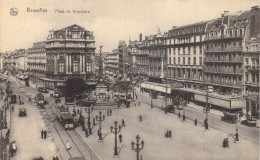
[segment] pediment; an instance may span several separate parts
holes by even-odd
[[[64,29],[73,30],[84,30],[86,29],[76,24],[69,26]]]

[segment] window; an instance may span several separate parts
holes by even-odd
[[[188,57],[188,63],[190,66],[190,57]]]
[[[180,55],[180,48],[178,48],[178,55]]]
[[[193,60],[193,64],[196,65],[196,57],[194,57]]]
[[[200,54],[202,54],[202,46],[200,46]]]
[[[86,64],[86,70],[87,72],[91,72],[92,68],[91,70],[91,63],[89,62],[87,63]]]
[[[190,54],[190,47],[188,47],[188,54]]]
[[[171,57],[169,57],[169,64],[171,64]]]
[[[178,65],[180,62],[180,57],[178,57]]]
[[[194,42],[196,42],[196,35],[194,38]]]
[[[193,53],[196,54],[196,46],[193,47],[194,51]]]
[[[59,65],[59,72],[64,72],[64,62],[60,62]]]
[[[199,64],[202,65],[202,57],[200,57],[199,60]]]
[[[174,56],[174,59],[173,64],[177,63],[176,62],[176,58]]]
[[[74,61],[73,64],[73,72],[78,72],[78,62]]]
[[[185,57],[183,57],[183,63],[185,66]]]

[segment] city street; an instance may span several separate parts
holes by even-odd
[[[228,134],[234,134],[237,127],[241,136],[258,145],[259,143],[259,128],[254,127],[250,127],[243,125],[239,124],[241,123],[235,124],[236,123],[233,124],[222,121],[220,116],[215,114],[209,113],[209,129],[213,128],[219,130]],[[184,108],[186,117],[191,120],[193,121],[197,118],[198,122],[203,123],[204,119],[205,119],[206,115],[203,111],[190,107],[189,106],[194,105],[196,105],[192,103],[191,102],[188,106]],[[149,93],[145,92],[143,93],[138,90],[140,89],[136,89],[136,92],[138,96],[138,99],[143,102],[150,105],[151,103],[151,99],[149,95]],[[161,108],[161,106],[165,106],[165,100],[158,98],[160,99],[153,99],[153,105],[156,107]],[[179,112],[177,109],[175,112],[177,115]],[[180,110],[181,115],[183,114],[183,110]],[[166,103],[170,104],[173,102],[169,101]],[[202,109],[202,106],[198,106],[201,107]]]
[[[32,103],[28,101],[27,95],[31,94],[34,95],[33,89],[31,88],[22,89],[24,85],[20,84],[17,81],[12,88],[17,96],[17,104],[11,104],[11,106],[14,106],[14,110],[11,114],[11,129],[10,136],[11,138],[9,142],[16,141],[17,146],[17,150],[16,155],[11,159],[18,160],[37,158],[41,157],[45,159],[50,159],[58,154],[56,147],[49,133],[47,139],[41,139],[41,130],[48,130],[44,123],[44,122],[37,106],[32,105]],[[19,117],[19,111],[22,107],[26,108],[27,115],[23,117]],[[24,105],[19,105],[19,96],[20,94],[21,101],[24,102]],[[15,82],[12,76],[11,81]],[[21,90],[27,90],[24,92]]]
[[[141,106],[133,106],[129,108],[116,109],[112,111],[112,116],[106,116],[105,120],[102,124],[102,132],[105,137],[103,142],[98,142],[98,138],[97,133],[98,125],[94,127],[92,135],[85,139],[85,134],[80,127],[76,129],[94,151],[99,155],[101,159],[113,159],[115,135],[110,133],[110,126],[114,125],[115,119],[120,126],[123,118],[127,126],[122,128],[121,133],[123,137],[123,142],[120,144],[118,139],[119,159],[135,159],[136,153],[131,150],[131,142],[135,140],[137,133],[145,143],[144,148],[140,153],[144,159],[154,160],[185,159],[234,159],[235,157],[239,157],[239,159],[257,159],[258,153],[258,148],[256,144],[252,143],[242,134],[238,143],[234,143],[233,135],[231,135],[220,130],[212,129],[205,131],[201,124],[195,127],[193,122],[189,121],[182,122],[182,119],[178,118],[178,116],[171,114],[164,115],[164,112],[156,108],[151,109],[149,105],[142,103]],[[225,149],[221,146],[224,138],[229,138],[229,143],[230,147]],[[168,130],[172,130],[172,138],[165,138],[164,134]],[[94,111],[91,115],[91,119],[100,111]],[[139,122],[139,115],[142,115],[143,121]],[[251,148],[250,153],[244,151],[249,148]],[[101,111],[106,115],[106,110]]]

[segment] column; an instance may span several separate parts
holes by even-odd
[[[85,64],[86,66],[85,59],[86,57],[84,53],[83,55],[83,70],[84,74],[86,71],[86,67]]]
[[[161,59],[161,78],[165,77],[164,76],[164,61],[165,60]]]
[[[71,74],[72,61],[71,59],[72,55],[70,53],[69,58],[69,71]]]
[[[57,74],[57,55],[55,55],[54,58],[54,74]]]
[[[80,54],[80,58],[79,67],[79,72],[82,73],[82,54]]]
[[[68,64],[69,60],[69,58],[68,60],[69,56],[70,55],[66,54],[66,75],[69,71],[69,64],[68,66],[69,62]]]

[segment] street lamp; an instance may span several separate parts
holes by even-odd
[[[102,130],[101,126],[101,122],[105,120],[105,115],[102,116],[102,112],[100,110],[99,115],[100,116],[96,115],[96,119],[99,123],[99,132],[98,133],[99,137],[99,141],[103,141],[102,136],[101,128]]]
[[[110,127],[111,131],[111,132],[115,134],[115,143],[114,152],[114,156],[118,156],[117,145],[117,134],[121,131],[116,129],[118,129],[117,126],[117,121],[114,122],[114,127],[112,126]],[[114,128],[114,132],[113,130]]]
[[[206,108],[205,106],[206,114],[206,118],[205,121],[206,119],[205,124],[205,129],[208,129],[208,115],[209,107],[208,98],[209,100],[208,95],[208,86],[206,86],[206,94],[207,92],[206,97]]]
[[[135,144],[132,140],[131,147],[132,145],[132,150],[133,150],[137,153],[136,157],[137,155],[136,160],[139,160],[139,153],[144,147],[144,142],[142,139],[141,144],[141,148],[139,147],[140,143],[139,144],[140,138],[140,137],[138,134],[136,137],[136,142]],[[134,146],[136,143],[136,149]]]
[[[91,131],[91,124],[90,119],[90,115],[93,111],[93,107],[89,107],[86,112],[88,113],[88,123],[87,121],[88,125],[89,134],[93,133]]]

